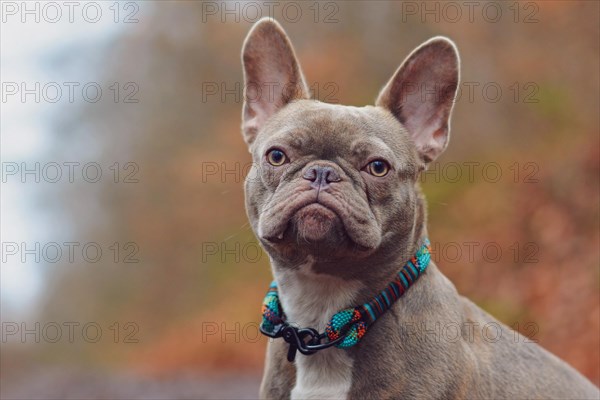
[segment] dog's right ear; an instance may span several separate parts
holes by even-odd
[[[284,30],[275,20],[263,18],[252,27],[245,40],[242,52],[242,61],[244,69],[244,102],[242,120],[242,132],[245,140],[250,148],[263,125],[274,113],[294,99],[309,99],[309,92],[292,46]]]

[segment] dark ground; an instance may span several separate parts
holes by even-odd
[[[1,399],[104,399],[185,399],[257,399],[260,380],[260,376],[234,375],[226,375],[215,377],[209,377],[191,373],[165,378],[152,378],[142,377],[131,374],[110,375],[102,373],[95,373],[58,370],[41,370],[34,374],[29,374],[25,377],[16,379],[3,377],[0,393]]]

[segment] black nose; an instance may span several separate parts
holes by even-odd
[[[339,175],[335,169],[329,166],[315,165],[309,167],[305,170],[303,174],[303,178],[308,180],[312,182],[311,186],[315,188],[323,188],[328,186],[332,182],[337,182],[341,180]]]

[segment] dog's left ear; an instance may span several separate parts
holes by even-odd
[[[413,51],[402,64],[391,79],[382,90],[375,105],[386,108],[401,122],[408,131],[416,146],[421,159],[427,163],[438,157],[445,149],[448,143],[450,127],[450,117],[459,81],[459,56],[456,47],[452,41],[443,37],[435,37],[424,43]]]

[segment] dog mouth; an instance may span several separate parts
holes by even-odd
[[[349,201],[346,196],[340,199],[330,193],[320,192],[318,196],[314,190],[304,190],[298,188],[284,197],[273,199],[269,207],[262,213],[259,225],[259,237],[271,245],[275,245],[291,242],[301,246],[305,245],[333,250],[350,247],[361,252],[374,250],[380,243],[381,239],[379,227],[376,223],[367,203],[358,205],[354,202]]]
[[[339,216],[332,210],[317,202],[315,202],[299,209],[294,215],[291,221],[290,221],[295,228],[298,239],[308,242],[318,242],[322,241],[327,237],[333,237],[330,234],[334,232],[341,222]]]

